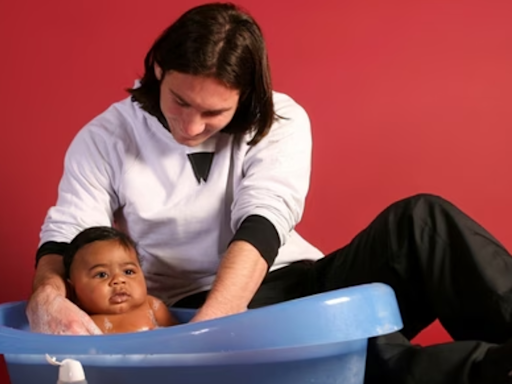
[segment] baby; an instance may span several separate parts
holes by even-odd
[[[74,302],[91,317],[104,334],[112,333],[135,332],[179,324],[177,320],[172,316],[165,304],[155,297],[148,295],[145,279],[140,266],[139,258],[134,241],[125,234],[111,227],[91,227],[78,234],[71,242],[67,253],[64,258],[65,273],[69,284]]]

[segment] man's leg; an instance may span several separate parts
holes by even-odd
[[[315,261],[307,260],[303,260],[291,264],[269,273],[264,280],[249,305],[250,309],[256,308],[279,303],[311,295],[314,289],[312,278],[312,267]]]
[[[371,282],[382,282],[391,286],[396,293],[404,323],[403,336],[378,338],[371,341],[369,348],[369,369],[375,368],[378,375],[389,374],[393,383],[466,383],[487,382],[488,364],[491,360],[503,370],[497,374],[504,383],[510,378],[506,374],[512,367],[512,354],[508,363],[500,348],[493,348],[486,354],[492,343],[503,343],[512,337],[512,259],[506,249],[483,228],[450,203],[436,196],[419,195],[395,203],[384,211],[347,246],[316,262],[313,266],[315,293]],[[438,317],[453,339],[466,341],[423,348],[410,346],[407,342]],[[367,382],[371,382],[374,372],[369,372]],[[379,370],[383,366],[387,371]]]

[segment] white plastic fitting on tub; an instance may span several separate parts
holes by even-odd
[[[72,359],[65,359],[59,363],[55,357],[51,357],[46,353],[46,359],[50,364],[59,366],[59,372],[57,384],[87,384],[84,371],[82,365],[79,361]]]

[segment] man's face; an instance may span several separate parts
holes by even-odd
[[[170,71],[164,74],[156,68],[157,78],[163,77],[160,88],[160,108],[169,126],[174,139],[180,144],[192,147],[199,145],[224,128],[232,119],[236,111],[239,100],[240,91],[230,88],[215,78],[190,75],[174,71]]]
[[[70,282],[74,289],[78,303],[87,314],[114,314],[123,313],[138,307],[147,301],[147,290],[145,280],[135,250],[131,248],[126,248],[116,240],[94,241],[79,249],[74,258],[70,271]]]

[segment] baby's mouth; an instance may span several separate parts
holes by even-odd
[[[116,292],[118,293],[114,293],[110,298],[110,302],[113,303],[117,304],[122,303],[126,301],[130,298],[130,295],[126,292]]]

